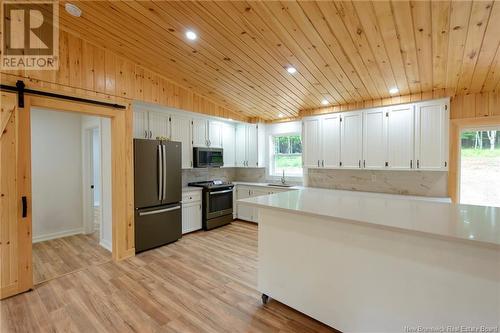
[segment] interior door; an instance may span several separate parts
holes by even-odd
[[[322,157],[321,166],[327,168],[338,168],[340,163],[340,145],[341,147],[340,114],[330,114],[332,115],[325,116],[322,120],[322,128],[321,132],[322,142]]]
[[[31,172],[30,115],[29,98],[25,99],[25,108],[17,108],[17,94],[2,92],[0,96],[1,111],[0,116],[0,239],[0,299],[8,297],[28,290],[33,287],[32,264],[32,232],[31,209]]]
[[[357,111],[346,113],[342,116],[341,135],[341,157],[342,167],[349,168],[361,168],[362,150],[362,112]]]

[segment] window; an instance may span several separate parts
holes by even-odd
[[[272,155],[270,161],[270,175],[275,176],[281,176],[284,170],[285,176],[302,177],[302,147],[301,136],[298,134],[292,134],[288,135],[271,136],[271,149]]]

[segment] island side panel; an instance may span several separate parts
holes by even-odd
[[[445,240],[424,235],[353,224],[333,219],[296,214],[280,210],[259,208],[258,267],[258,287],[259,291],[326,324],[343,331],[368,331],[401,332],[405,327],[455,325],[476,326],[498,326],[500,309],[500,249],[461,241]]]

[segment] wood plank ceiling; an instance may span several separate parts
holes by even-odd
[[[265,1],[259,2],[233,1],[73,1],[84,11],[81,18],[69,16],[61,7],[61,27],[91,42],[109,49],[215,100],[225,106],[250,116],[260,116],[266,119],[297,116],[299,110],[319,107],[323,99],[327,99],[331,106],[388,97],[390,88],[398,87],[400,96],[446,88],[449,94],[490,91],[500,88],[500,3],[492,1],[348,1],[342,2],[314,1],[294,2]],[[190,41],[185,38],[185,32],[190,29],[198,34],[198,40]],[[285,70],[289,66],[295,67],[298,72],[292,75]]]

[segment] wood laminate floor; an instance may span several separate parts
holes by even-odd
[[[99,245],[99,232],[97,231],[92,234],[86,235],[82,234],[45,241],[33,244],[33,277],[35,285],[94,265],[99,265],[112,260],[112,253]]]
[[[249,223],[235,222],[230,225],[207,232],[198,232],[187,235],[175,243],[152,250],[120,262],[108,261],[46,282],[36,286],[34,291],[15,296],[0,302],[0,329],[1,333],[14,332],[193,332],[332,332],[332,329],[272,299],[266,306],[261,305],[260,293],[256,292],[257,226]]]

